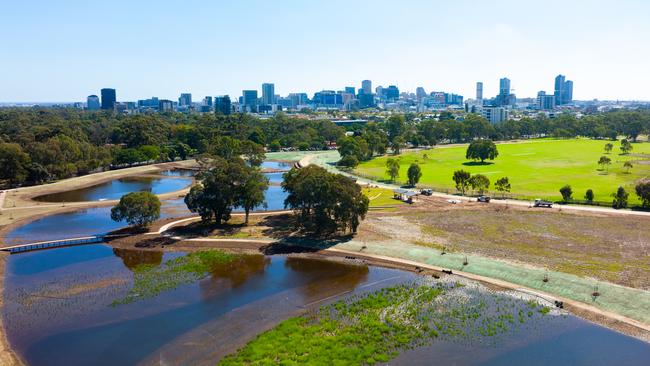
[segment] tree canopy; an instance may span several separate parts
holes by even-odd
[[[351,179],[339,174],[333,174],[318,166],[310,165],[300,169],[293,169],[284,174],[283,189],[289,194],[285,200],[285,206],[294,210],[299,216],[298,225],[303,229],[319,236],[332,234],[337,231],[349,231],[355,232],[368,211],[369,200],[362,192],[360,187]]]
[[[482,140],[476,140],[471,142],[467,149],[466,154],[467,159],[479,160],[483,163],[486,159],[493,160],[498,156],[498,151],[496,145],[490,140],[480,139]]]
[[[160,211],[161,203],[158,197],[153,193],[145,191],[139,192],[132,192],[122,196],[119,202],[111,210],[111,219],[118,222],[125,221],[130,225],[141,227],[145,227],[149,225],[160,217]]]

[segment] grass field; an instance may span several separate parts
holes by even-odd
[[[371,188],[363,187],[362,192],[370,199],[369,206],[372,207],[393,206],[398,205],[402,205],[406,203],[403,201],[397,200],[393,198],[393,193],[391,190],[383,188]]]
[[[614,141],[614,150],[609,154],[604,154],[604,145],[608,142],[583,139],[559,140],[542,139],[498,145],[499,156],[492,162],[487,162],[483,165],[465,159],[466,146],[440,147],[424,151],[408,152],[398,156],[401,166],[398,182],[406,181],[408,166],[415,161],[421,165],[423,174],[419,184],[436,188],[454,189],[453,174],[455,170],[463,169],[473,174],[485,174],[494,183],[498,178],[507,176],[512,186],[511,193],[522,198],[542,198],[554,200],[562,199],[559,190],[566,183],[573,187],[573,199],[582,199],[587,189],[594,190],[596,201],[612,201],[611,195],[619,186],[623,186],[630,194],[630,203],[635,204],[639,202],[638,198],[634,193],[634,184],[640,180],[650,178],[650,143],[633,143],[633,152],[628,155],[620,155],[620,143]],[[385,163],[390,156],[384,156],[362,163],[355,171],[361,175],[381,180],[387,179]],[[603,154],[613,160],[607,171],[601,169],[596,162]],[[627,173],[623,165],[626,160],[633,161],[634,167]]]

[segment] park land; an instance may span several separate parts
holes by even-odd
[[[502,177],[508,177],[512,186],[511,192],[514,197],[526,199],[542,198],[556,201],[561,199],[559,189],[566,184],[572,185],[574,199],[581,200],[588,188],[594,191],[596,201],[611,202],[611,194],[615,192],[619,186],[623,186],[630,195],[630,204],[636,204],[640,202],[634,193],[634,186],[640,181],[650,178],[650,143],[632,143],[633,149],[630,154],[621,154],[620,142],[600,140],[574,139],[559,140],[542,139],[498,144],[499,156],[493,161],[487,161],[483,164],[467,160],[465,156],[467,145],[437,147],[427,150],[406,152],[398,156],[401,168],[398,181],[402,182],[406,180],[407,170],[411,163],[418,163],[422,169],[421,186],[428,186],[442,190],[455,191],[452,176],[454,171],[462,169],[474,174],[482,174],[488,177],[493,185],[496,180]],[[391,156],[383,156],[363,163],[357,167],[356,172],[363,176],[384,180],[388,178],[386,171],[386,161]],[[598,160],[602,155],[611,158],[611,165],[604,167],[598,166]],[[604,147],[609,141],[614,145],[611,153],[605,153]],[[634,166],[629,170],[624,167],[625,161],[631,161]]]

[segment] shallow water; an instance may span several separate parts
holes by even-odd
[[[33,198],[37,201],[46,202],[75,202],[90,201],[113,200],[118,199],[127,193],[141,191],[148,191],[157,194],[162,194],[180,190],[188,186],[193,181],[188,178],[165,178],[143,177],[128,177],[118,179],[92,186],[69,191],[49,194]]]
[[[294,164],[290,162],[268,161],[264,161],[261,165],[262,170],[263,169],[269,169],[286,170],[290,170]]]
[[[6,242],[12,244],[61,239],[86,236],[99,235],[125,227],[125,222],[113,222],[110,217],[110,207],[98,207],[64,213],[49,215],[21,226],[11,231],[5,236]],[[265,194],[267,204],[255,208],[256,211],[284,210],[284,200],[287,195],[279,185],[271,184]],[[184,202],[183,198],[162,201],[161,218],[177,217],[186,216],[191,214]],[[267,173],[272,182],[282,182],[282,173]],[[189,185],[189,179],[173,178],[166,179],[161,180],[172,181],[176,184],[182,182]],[[241,208],[236,208],[233,212],[243,212]],[[157,190],[162,187],[153,185]],[[58,194],[72,193],[73,191]],[[124,185],[119,185],[124,189]]]
[[[7,260],[4,318],[10,343],[30,365],[92,365],[161,364],[212,365],[223,356],[235,351],[260,332],[269,329],[282,320],[348,295],[360,294],[400,283],[410,282],[420,277],[408,272],[319,259],[263,255],[246,256],[236,263],[218,268],[207,278],[142,301],[115,307],[108,306],[112,301],[126,295],[132,280],[131,270],[141,263],[154,265],[183,254],[114,249],[98,244],[11,255]],[[389,364],[399,365],[591,365],[647,365],[650,358],[650,345],[568,315],[545,315],[546,319],[487,341],[436,339],[430,345],[403,352]]]
[[[320,305],[319,301],[336,295],[374,289],[412,279],[414,275],[404,272],[317,259],[255,256],[248,256],[237,264],[217,269],[208,278],[139,302],[115,307],[108,306],[113,300],[124,296],[130,285],[132,268],[140,263],[157,264],[178,254],[167,254],[114,250],[104,245],[88,245],[9,256],[7,266],[4,315],[7,332],[12,345],[32,365],[127,365],[149,360],[154,363],[163,358],[172,364],[210,364],[242,345],[261,329],[270,327],[285,318],[302,312],[307,305]]]

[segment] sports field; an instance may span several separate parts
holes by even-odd
[[[485,165],[465,159],[466,146],[438,147],[430,150],[404,153],[398,157],[401,167],[398,181],[406,182],[408,166],[414,162],[420,164],[423,173],[419,185],[454,190],[453,174],[455,170],[463,169],[473,174],[479,173],[487,176],[491,181],[491,190],[494,195],[493,183],[499,178],[507,176],[512,186],[511,193],[520,198],[543,198],[553,200],[562,199],[559,190],[564,184],[572,185],[574,199],[583,199],[586,189],[593,189],[595,196],[595,200],[608,202],[612,200],[611,194],[621,185],[630,193],[629,202],[633,204],[640,202],[634,192],[634,186],[639,180],[650,179],[650,142],[634,143],[631,155],[620,155],[620,142],[613,142],[614,147],[611,153],[606,154],[603,147],[609,141],[581,139],[559,140],[542,139],[511,143],[498,144],[499,156],[493,161],[486,161]],[[381,180],[389,178],[386,172],[386,161],[390,156],[384,156],[362,163],[356,170],[360,175]],[[611,159],[611,163],[607,169],[601,169],[597,162],[603,154]],[[623,165],[628,159],[634,164],[628,173]]]

